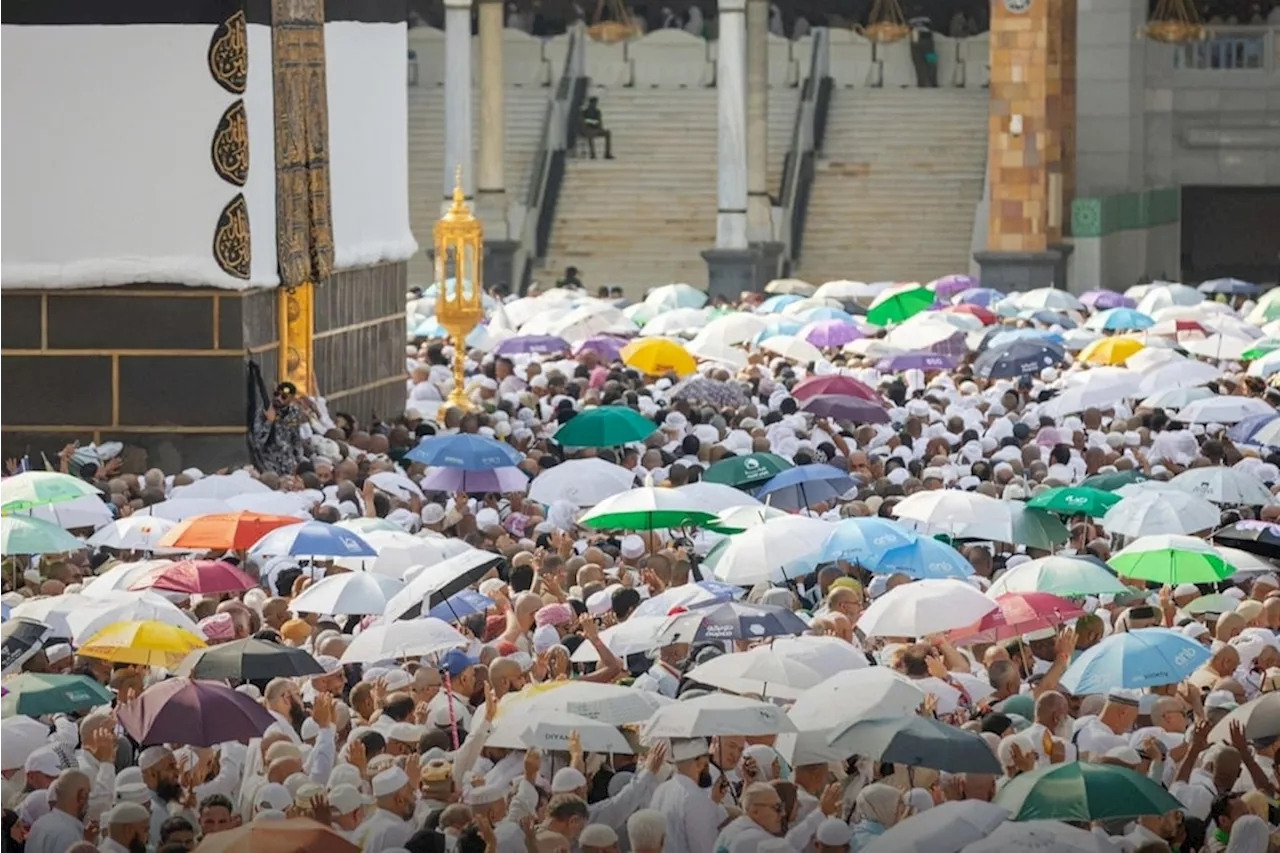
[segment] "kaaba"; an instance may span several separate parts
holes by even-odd
[[[70,442],[124,442],[126,466],[212,469],[248,462],[245,434],[250,401],[249,362],[255,362],[268,383],[285,379],[363,421],[398,414],[404,403],[406,261],[418,250],[409,227],[406,114],[406,0],[4,0],[2,7],[3,212],[0,264],[0,441],[4,457],[49,456]]]

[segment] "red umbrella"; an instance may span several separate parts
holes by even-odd
[[[1000,595],[995,598],[998,607],[973,624],[947,632],[949,639],[958,644],[965,644],[981,642],[998,642],[1030,632],[1056,626],[1084,614],[1084,610],[1072,601],[1053,594],[1041,592],[1013,592]]]
[[[836,396],[855,396],[879,404],[883,402],[881,396],[875,389],[852,377],[838,374],[828,374],[830,375],[810,377],[796,384],[792,390],[792,396],[802,401],[817,395]]]
[[[118,718],[125,731],[141,745],[165,743],[200,746],[211,746],[228,741],[248,742],[251,738],[260,737],[276,721],[272,714],[248,696],[220,682],[173,678],[150,686],[119,709]]]
[[[252,588],[258,584],[254,579],[228,562],[217,560],[186,560],[156,567],[129,587],[134,591],[147,589],[190,594],[209,594],[240,591]]]
[[[998,318],[996,314],[988,309],[978,305],[966,303],[952,306],[945,309],[947,312],[966,314],[973,316],[980,320],[985,325],[990,325],[996,322]]]

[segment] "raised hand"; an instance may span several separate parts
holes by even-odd
[[[333,725],[334,719],[334,699],[332,695],[327,693],[319,693],[314,700],[312,710],[312,718],[320,729],[327,728]]]
[[[665,760],[668,751],[667,742],[663,740],[658,740],[650,749],[646,757],[645,766],[651,773],[655,774],[659,772]]]
[[[491,682],[486,681],[484,684],[485,706],[485,720],[492,724],[496,718],[498,711],[498,707],[499,701],[494,688]]]
[[[541,767],[541,751],[535,748],[526,750],[523,760],[523,768],[525,779],[532,784],[536,778]]]
[[[819,802],[819,807],[823,814],[829,817],[836,816],[842,804],[843,798],[843,792],[839,783],[832,783],[825,788],[822,793]]]

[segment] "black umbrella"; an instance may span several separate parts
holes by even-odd
[[[705,641],[750,639],[803,634],[807,629],[806,623],[786,607],[731,601],[710,601],[689,607],[687,613],[679,614],[666,628],[660,638],[664,645]]]
[[[4,674],[17,671],[22,664],[40,650],[41,644],[50,634],[52,629],[48,624],[31,619],[20,617],[8,620],[0,631],[3,637],[3,656],[2,665]]]
[[[250,637],[245,639],[195,650],[186,656],[176,670],[175,675],[207,680],[235,679],[241,681],[266,680],[277,677],[294,677],[324,674],[324,670],[312,655],[302,649],[282,645]]]
[[[974,362],[974,372],[976,376],[987,379],[1011,378],[1038,375],[1043,368],[1066,361],[1065,349],[1049,341],[1038,339],[1021,338],[1012,340],[986,350]]]
[[[420,570],[410,569],[406,586],[388,601],[383,613],[384,620],[390,622],[395,620],[416,618],[438,605],[447,602],[452,596],[476,583],[492,569],[498,566],[504,559],[501,555],[477,549],[471,549],[432,566],[424,567]]]
[[[880,761],[927,767],[951,773],[971,772],[998,775],[1002,772],[999,763],[985,740],[978,735],[943,723],[931,717],[911,715],[902,717],[862,720],[837,728],[828,739],[829,744],[845,752],[865,756]]]
[[[1244,551],[1268,558],[1280,557],[1280,525],[1261,521],[1247,520],[1237,522],[1222,529],[1213,535],[1215,542]]]

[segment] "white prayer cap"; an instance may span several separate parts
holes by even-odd
[[[370,804],[371,800],[363,795],[355,786],[348,784],[340,784],[329,789],[328,800],[336,815],[345,815],[355,811],[363,806]]]
[[[112,826],[146,822],[150,820],[150,813],[148,809],[139,803],[125,801],[118,803],[105,814],[101,822],[107,826]]]
[[[820,823],[815,834],[815,840],[821,844],[834,847],[847,846],[852,838],[852,828],[847,822],[836,818],[827,818]]]
[[[373,796],[380,798],[391,795],[411,783],[409,777],[400,767],[396,766],[383,771],[375,776],[372,781]]]
[[[609,847],[617,844],[619,839],[615,830],[604,824],[597,823],[586,825],[578,837],[578,847],[596,847],[600,848]]]
[[[670,757],[674,763],[694,759],[708,754],[708,745],[705,738],[672,738],[671,743]]]
[[[469,787],[464,792],[462,798],[463,804],[471,806],[482,806],[504,799],[504,792],[501,786],[494,784]]]
[[[267,783],[258,789],[254,797],[254,804],[257,809],[274,809],[282,812],[293,804],[293,796],[285,785],[277,783]]]
[[[139,756],[138,761],[138,765],[141,770],[145,771],[167,758],[172,756],[172,752],[167,747],[161,746],[152,746],[143,750]]]
[[[572,767],[565,767],[557,771],[553,778],[551,788],[553,794],[573,792],[586,786],[587,781],[583,773]]]

